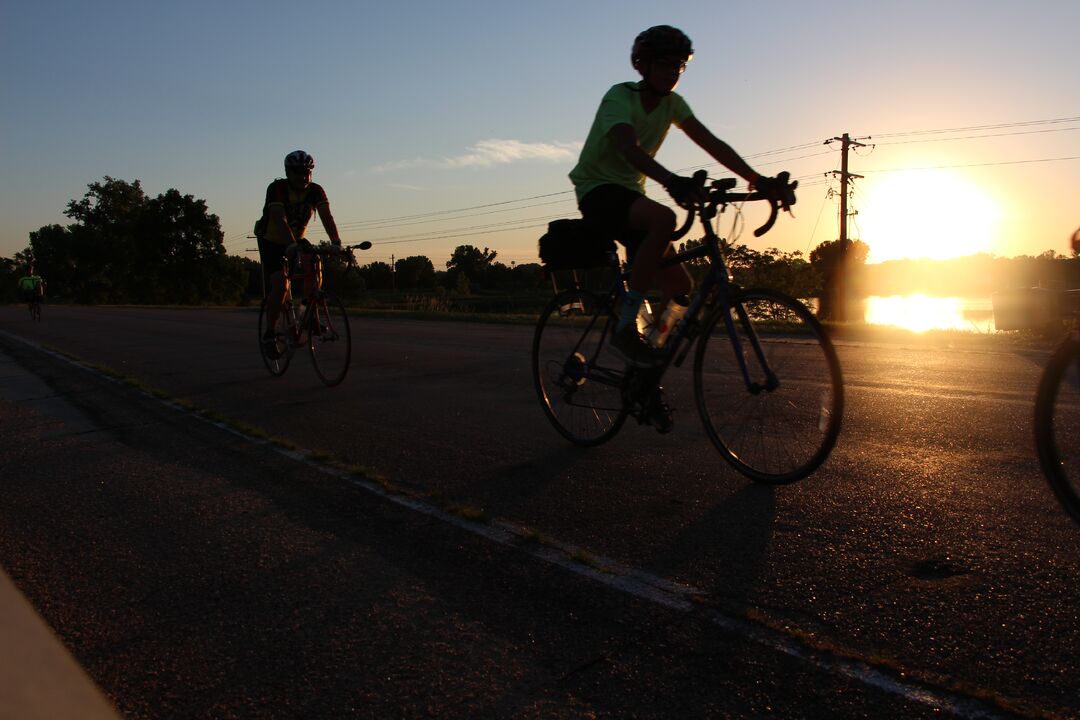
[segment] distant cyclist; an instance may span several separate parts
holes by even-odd
[[[674,295],[687,295],[692,288],[690,276],[682,265],[658,270],[664,255],[672,252],[671,239],[677,221],[673,210],[645,196],[646,176],[660,182],[678,204],[703,199],[692,178],[678,176],[653,159],[672,125],[676,125],[713,158],[763,192],[772,181],[756,172],[728,145],[713,135],[694,115],[682,97],[673,92],[694,53],[690,39],[681,30],[660,24],[639,34],[632,47],[631,62],[642,78],[639,82],[619,83],[608,90],[601,102],[576,167],[570,173],[582,215],[588,224],[625,244],[632,267],[626,303],[620,310],[612,346],[634,365],[650,365],[661,356],[638,332],[636,318],[648,289],[657,288],[665,294],[659,312]]]
[[[18,281],[18,288],[23,301],[27,304],[32,314],[34,310],[34,304],[42,301],[46,284],[42,277],[36,274],[35,269],[33,264],[28,264],[25,273]]]
[[[311,181],[315,161],[306,151],[297,150],[286,155],[284,162],[286,178],[273,181],[267,188],[262,218],[256,226],[256,232],[265,288],[269,299],[267,306],[267,330],[263,339],[269,348],[275,348],[274,331],[280,309],[289,289],[282,273],[283,257],[287,258],[291,269],[303,271],[312,260],[312,254],[306,251],[310,246],[304,238],[308,223],[316,211],[333,245],[340,247],[341,241],[336,224],[330,210],[328,198],[322,186]],[[306,295],[312,288],[305,288]]]

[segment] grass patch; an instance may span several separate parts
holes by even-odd
[[[599,564],[595,556],[587,550],[578,547],[571,556],[571,560],[595,569],[600,569]]]
[[[354,477],[364,480],[375,482],[388,491],[392,487],[387,478],[373,469],[363,465],[357,464],[351,464],[342,466],[342,469]]]
[[[536,528],[530,527],[524,527],[521,536],[523,542],[543,546],[554,546],[554,542],[551,537],[546,535]]]
[[[229,426],[238,432],[250,437],[258,439],[266,439],[270,436],[264,429],[244,422],[236,421],[231,421]]]
[[[300,448],[295,442],[279,436],[273,436],[268,439],[275,446],[287,450],[294,451],[298,451]]]
[[[330,452],[322,449],[310,449],[307,454],[307,459],[312,461],[321,462],[326,462],[331,460],[333,456]]]
[[[447,503],[443,509],[447,512],[467,520],[480,523],[489,521],[486,511],[482,508],[474,506],[457,503]]]

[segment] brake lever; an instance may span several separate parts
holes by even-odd
[[[755,237],[760,237],[769,231],[775,222],[781,208],[794,218],[791,207],[797,201],[794,192],[798,185],[798,181],[787,182],[791,174],[785,171],[777,175],[777,180],[783,188],[782,198],[770,199],[770,215],[766,222],[753,233]]]

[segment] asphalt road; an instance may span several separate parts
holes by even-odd
[[[951,348],[840,342],[849,402],[840,443],[825,466],[806,481],[780,489],[755,486],[729,469],[712,449],[694,412],[687,371],[666,384],[679,411],[672,435],[629,424],[612,443],[588,451],[567,446],[542,417],[529,378],[530,327],[353,318],[358,353],[344,385],[325,390],[303,357],[279,380],[260,366],[252,312],[49,307],[43,323],[33,326],[17,308],[0,308],[0,349],[47,380],[55,395],[92,419],[95,432],[48,435],[25,403],[3,403],[0,420],[19,437],[0,453],[9,490],[0,506],[0,563],[122,711],[135,717],[310,716],[667,716],[894,717],[1002,714],[1080,716],[1080,530],[1059,510],[1039,474],[1031,439],[1032,398],[1045,351],[990,345]],[[258,444],[28,346],[13,335],[139,379],[167,395],[358,467],[423,505],[414,509]],[[473,527],[441,520],[442,506],[484,518]],[[54,468],[48,480],[12,480],[25,465]]]

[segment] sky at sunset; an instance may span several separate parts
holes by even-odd
[[[696,53],[678,89],[701,121],[767,175],[787,169],[802,182],[794,219],[784,217],[769,235],[755,240],[750,232],[765,212],[747,206],[743,238],[752,248],[806,251],[837,236],[840,144],[824,142],[847,132],[864,144],[850,153],[850,170],[863,176],[853,187],[851,235],[870,245],[872,262],[908,255],[938,257],[984,252],[1005,256],[1067,250],[1067,239],[1080,224],[1080,91],[1075,33],[1080,24],[1080,2],[1069,0],[874,3],[812,2],[733,3],[689,0],[676,4],[630,0],[515,2],[203,2],[6,2],[0,12],[0,57],[6,70],[0,89],[0,256],[9,257],[28,245],[28,233],[46,224],[68,224],[63,208],[103,175],[141,183],[150,196],[172,188],[205,200],[221,220],[227,252],[242,255],[269,181],[282,175],[283,155],[300,147],[316,156],[315,180],[325,187],[346,241],[373,240],[368,260],[424,254],[441,268],[457,244],[492,247],[503,262],[536,262],[536,240],[549,220],[577,214],[568,178],[601,96],[615,82],[637,79],[628,59],[633,36],[651,24],[676,24],[692,37]],[[675,128],[656,158],[667,168],[688,173],[700,166],[724,174]],[[316,220],[311,238],[325,238]]]

